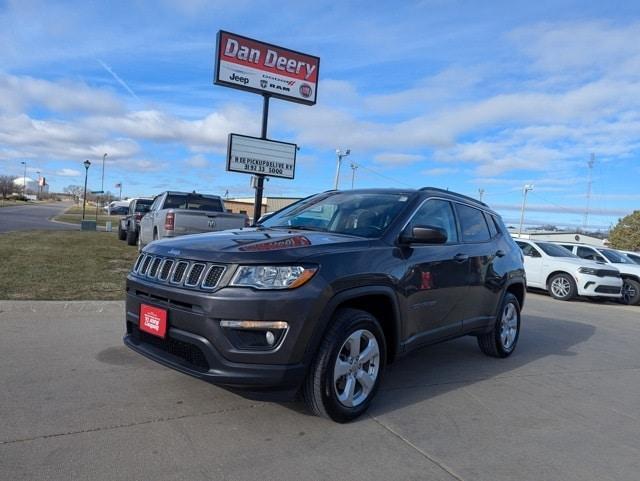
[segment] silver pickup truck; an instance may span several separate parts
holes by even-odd
[[[140,232],[138,238],[138,250],[154,240],[170,237],[239,228],[248,226],[248,217],[244,214],[232,214],[226,212],[222,198],[218,196],[194,193],[167,191],[155,197],[149,212],[140,220]]]

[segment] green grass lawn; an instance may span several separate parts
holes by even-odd
[[[72,206],[63,213],[54,217],[54,220],[69,223],[80,224],[82,219],[82,206]],[[98,211],[97,226],[105,226],[107,221],[111,221],[113,230],[117,230],[118,226],[118,222],[121,218],[121,216],[109,215],[104,214],[104,210],[100,208]],[[96,220],[96,207],[87,205],[85,212],[85,220]]]
[[[69,231],[29,231],[0,234],[0,299],[7,300],[116,300],[124,298],[125,278],[137,255],[138,250],[117,239],[116,233]]]

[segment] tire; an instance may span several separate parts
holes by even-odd
[[[565,301],[570,300],[576,296],[577,288],[574,279],[568,274],[564,273],[560,273],[555,275],[549,280],[548,289],[549,294],[555,299]]]
[[[127,234],[126,231],[123,230],[122,227],[121,223],[119,221],[118,226],[118,239],[121,240],[125,240]]]
[[[129,246],[136,246],[138,237],[138,233],[137,229],[132,231],[127,229],[126,234],[126,241]]]
[[[143,247],[145,247],[142,244],[142,237],[141,233],[138,233],[136,244],[137,244],[137,248],[138,252],[142,252]]]
[[[153,235],[153,241],[158,240],[158,231],[155,229],[154,228]]]
[[[333,317],[331,326],[325,335],[303,385],[302,392],[303,398],[308,408],[313,414],[331,419],[341,424],[350,421],[365,413],[378,389],[386,362],[386,341],[382,330],[376,318],[366,311],[351,308],[337,310]],[[359,356],[351,360],[353,349],[358,349]]]
[[[479,348],[487,356],[499,358],[505,358],[512,354],[516,347],[519,337],[521,322],[520,305],[516,297],[510,293],[506,293],[502,304],[494,325],[491,331],[477,337]]]
[[[640,304],[640,283],[633,279],[625,278],[623,280],[622,297],[621,301],[625,304],[630,305],[636,305]]]

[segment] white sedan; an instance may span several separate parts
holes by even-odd
[[[620,272],[612,266],[583,259],[573,254],[562,246],[547,242],[541,242],[522,239],[514,239],[522,250],[527,280],[527,287],[537,288],[547,290],[552,297],[561,300],[569,300],[577,296],[582,296],[597,300],[609,299],[614,300],[620,299],[623,283]]]

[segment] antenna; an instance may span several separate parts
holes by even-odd
[[[590,206],[591,197],[592,189],[592,173],[595,162],[595,157],[594,153],[591,153],[590,159],[587,164],[588,166],[589,172],[587,188],[586,203],[586,208],[584,218],[583,227],[586,231],[588,225]]]

